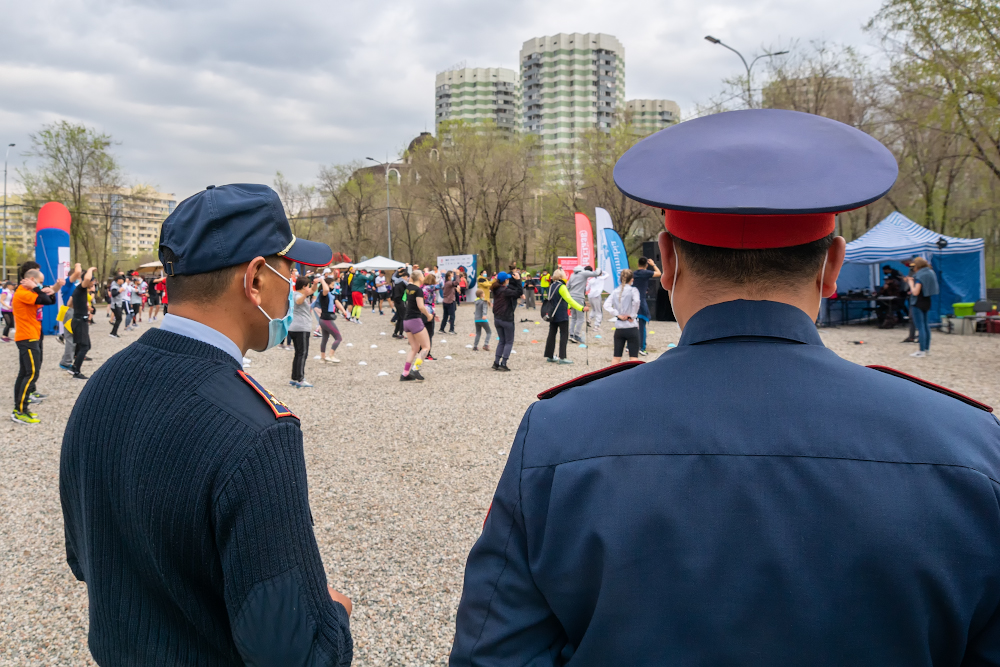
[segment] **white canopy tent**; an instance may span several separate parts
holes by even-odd
[[[377,256],[354,265],[355,269],[360,270],[372,271],[395,270],[406,265],[400,262],[395,261],[382,256]]]
[[[163,268],[163,264],[159,261],[155,261],[140,265],[138,268]]]
[[[330,268],[339,270],[351,268],[354,264],[347,262],[340,262],[330,267]]]

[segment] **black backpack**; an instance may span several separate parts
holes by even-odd
[[[542,303],[540,311],[540,317],[547,322],[551,322],[556,312],[556,306],[564,301],[558,294],[559,286],[563,284],[559,281],[550,284],[548,291]],[[555,288],[556,298],[551,297]]]

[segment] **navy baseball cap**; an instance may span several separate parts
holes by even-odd
[[[835,214],[868,205],[885,195],[897,179],[898,166],[891,152],[879,141],[860,130],[831,119],[795,111],[772,109],[753,109],[715,114],[683,122],[649,136],[628,150],[615,164],[614,181],[623,194],[644,204],[665,209],[665,226],[672,235],[689,242],[718,247],[756,249],[795,246],[818,240],[834,232]]]
[[[278,195],[271,187],[258,184],[231,184],[220,186],[211,186],[181,202],[162,224],[159,245],[159,257],[168,276],[201,274],[248,262],[258,256],[278,255],[295,262],[310,266],[326,266],[332,262],[332,250],[326,244],[295,238]],[[164,249],[169,249],[173,256],[169,260],[164,258]]]

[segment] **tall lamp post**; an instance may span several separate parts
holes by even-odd
[[[738,51],[722,42],[718,39],[710,35],[703,38],[710,43],[720,45],[736,54],[741,60],[746,68],[747,76],[747,102],[750,109],[754,106],[753,102],[751,82],[751,74],[752,68],[759,59],[766,57],[768,58],[789,53],[787,50],[771,53],[767,52],[757,56],[748,64],[743,55]]]
[[[7,275],[6,258],[7,215],[7,176],[8,160],[10,148],[14,147],[15,143],[9,143],[5,153],[4,180],[4,203],[3,226],[2,249],[3,256],[2,263],[3,276],[2,280],[6,280]]]
[[[382,163],[370,157],[366,157],[366,159],[383,166],[384,170],[386,189],[387,230],[388,238],[388,259],[392,260],[391,226],[390,192],[389,189],[389,178],[388,171],[391,164],[388,160],[388,155],[387,157],[387,161]]]

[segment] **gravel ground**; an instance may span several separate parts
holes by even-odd
[[[459,307],[457,334],[435,334],[433,352],[440,360],[425,363],[426,383],[398,383],[406,343],[392,339],[389,318],[365,311],[361,326],[338,321],[345,338],[337,365],[316,362],[319,339],[312,339],[306,376],[316,388],[296,390],[287,385],[293,353],[278,350],[252,355],[250,373],[294,408],[302,420],[316,532],[331,585],[354,600],[352,623],[356,665],[444,665],[450,648],[465,559],[478,534],[521,415],[538,392],[584,372],[596,369],[611,362],[611,330],[586,349],[570,347],[571,366],[546,365],[541,358],[547,324],[532,322],[518,323],[511,373],[492,372],[492,353],[471,351],[472,307]],[[85,586],[74,579],[65,563],[58,489],[58,456],[63,427],[82,384],[57,368],[61,346],[50,337],[39,388],[50,396],[38,409],[43,423],[33,426],[1,422],[0,433],[0,665],[92,665],[86,645],[87,609]],[[889,365],[1000,406],[1000,337],[934,335],[931,357],[909,358],[917,346],[900,344],[904,330],[879,331],[869,327],[822,329],[823,341],[838,354],[857,363]],[[94,327],[91,369],[139,335],[131,332],[122,340],[108,339],[103,319]],[[680,336],[674,323],[652,323],[650,337],[651,361]],[[0,375],[12,385],[18,365],[15,345],[0,345]]]

